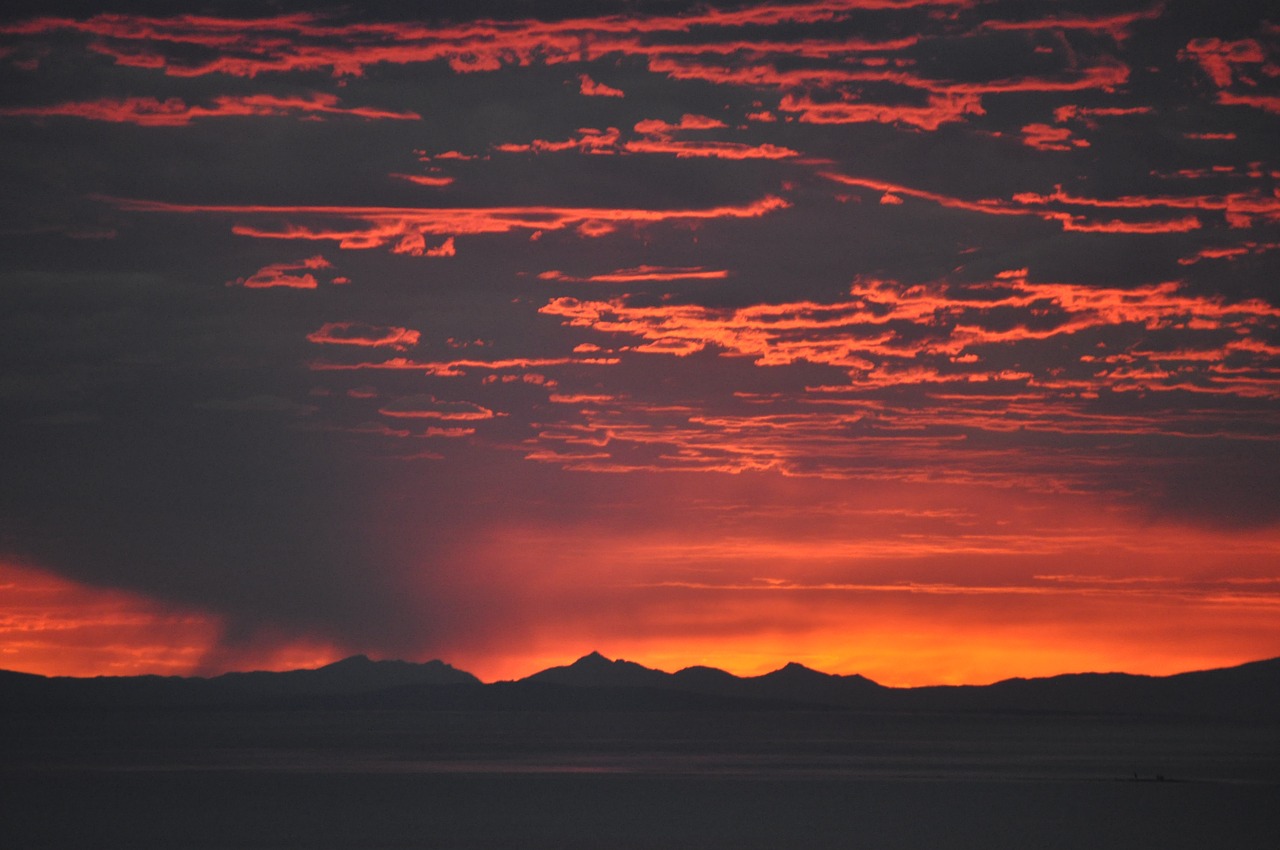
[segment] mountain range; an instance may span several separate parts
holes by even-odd
[[[198,707],[469,710],[835,710],[926,712],[999,712],[1217,717],[1280,720],[1280,658],[1226,668],[1159,677],[1114,673],[1084,673],[1033,679],[1011,679],[984,686],[885,687],[860,675],[832,675],[793,663],[761,676],[741,677],[711,667],[689,667],[670,674],[624,660],[611,660],[594,651],[569,665],[549,668],[520,680],[488,684],[443,662],[374,661],[360,654],[319,668],[281,672],[229,673],[212,678],[151,676],[73,678],[0,671],[0,711],[29,709]]]

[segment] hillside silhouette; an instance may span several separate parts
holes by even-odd
[[[1162,677],[1115,673],[1083,673],[1031,679],[1016,678],[979,686],[886,687],[859,675],[833,675],[793,663],[761,676],[741,677],[712,667],[696,666],[670,673],[593,652],[568,665],[551,667],[519,680],[484,684],[475,676],[443,662],[374,661],[360,654],[319,668],[277,672],[234,672],[211,678],[150,676],[73,678],[0,671],[0,710],[31,708],[243,707],[454,710],[733,710],[834,709],[892,712],[998,712],[1209,717],[1280,718],[1280,658]]]

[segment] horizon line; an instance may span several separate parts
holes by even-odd
[[[374,658],[363,652],[353,653],[313,667],[292,667],[281,669],[262,668],[226,671],[210,674],[172,674],[154,673],[75,675],[46,674],[9,668],[0,668],[0,673],[12,673],[50,679],[65,679],[82,680],[144,678],[213,680],[227,675],[276,674],[316,671],[357,659],[372,663],[399,663],[422,666],[438,663],[458,672],[471,676],[483,686],[522,682],[547,671],[569,668],[595,655],[609,664],[628,664],[670,676],[687,670],[698,669],[716,670],[738,679],[757,679],[780,672],[790,667],[797,667],[826,676],[842,678],[858,677],[884,688],[903,690],[942,687],[985,687],[1003,682],[1046,680],[1065,676],[1118,675],[1151,679],[1165,679],[1183,675],[1231,669],[1280,660],[1280,655],[1257,658],[1226,665],[1194,668],[1166,674],[1135,673],[1122,670],[1076,670],[1036,676],[1010,676],[986,682],[936,683],[907,685],[886,685],[860,673],[830,673],[792,660],[764,673],[743,676],[708,664],[695,664],[681,667],[673,671],[649,666],[623,658],[611,658],[595,649],[568,662],[544,667],[520,677],[486,680],[468,670],[437,657],[420,662],[403,658]]]

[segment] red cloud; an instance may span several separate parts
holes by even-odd
[[[1054,110],[1055,122],[1064,123],[1070,120],[1078,120],[1084,122],[1086,126],[1093,127],[1097,126],[1097,122],[1091,119],[1098,117],[1113,117],[1152,114],[1153,107],[1084,107],[1076,105],[1065,105]]]
[[[723,122],[706,116],[685,113],[678,124],[672,124],[659,119],[648,119],[637,122],[634,126],[635,132],[646,135],[671,138],[677,131],[717,129],[728,126]]]
[[[557,141],[536,139],[528,144],[508,143],[495,145],[494,149],[505,153],[540,152],[558,152],[570,150],[579,150],[584,152],[610,154],[616,152],[620,131],[616,128],[611,127],[604,131],[593,128],[579,128],[580,137]]]
[[[909,35],[875,41],[860,37],[792,39],[759,32],[760,28],[847,20],[858,10],[900,11],[912,8],[973,8],[974,0],[827,0],[789,5],[766,4],[739,9],[698,8],[676,16],[616,14],[558,20],[479,20],[453,25],[424,25],[407,22],[340,24],[304,14],[231,21],[195,16],[160,18],[102,15],[85,20],[43,18],[0,28],[0,32],[29,36],[71,29],[93,37],[90,47],[122,64],[162,69],[169,75],[192,76],[216,73],[240,76],[329,69],[335,76],[361,74],[372,64],[446,62],[458,73],[490,71],[512,64],[582,62],[609,55],[636,57],[654,74],[720,84],[773,88],[787,96],[785,109],[807,123],[888,123],[928,130],[984,113],[981,96],[1008,92],[1111,91],[1128,80],[1128,67],[1107,57],[1082,65],[1075,55],[1055,74],[957,82],[907,71],[917,58],[895,56],[918,46],[922,37]],[[1031,22],[990,22],[987,29],[1037,29],[1109,31],[1119,39],[1133,22],[1157,16],[1157,9],[1100,16],[1059,16]],[[631,150],[693,156],[778,157],[787,155],[781,147],[685,144],[662,146],[643,141]],[[899,87],[908,90],[907,103],[880,103],[861,92],[867,86]],[[579,74],[580,91],[589,95],[622,96],[622,92]],[[370,117],[406,117],[364,110],[345,110]]]
[[[1268,439],[1271,419],[1257,407],[1280,397],[1280,379],[1272,365],[1280,347],[1265,341],[1280,330],[1280,310],[1260,300],[1234,302],[1192,294],[1173,282],[1126,288],[1029,282],[1021,269],[987,284],[906,286],[890,282],[858,282],[847,300],[830,304],[799,302],[719,310],[693,306],[631,306],[626,298],[592,302],[555,298],[542,310],[572,325],[641,340],[633,351],[678,357],[714,347],[727,356],[750,356],[759,367],[784,368],[801,362],[845,368],[848,382],[796,392],[736,393],[733,407],[719,407],[714,397],[654,402],[625,397],[561,391],[553,400],[572,407],[568,421],[544,424],[526,457],[591,472],[776,470],[790,476],[991,484],[1060,493],[1097,485],[1098,467],[1082,475],[1078,453],[1039,452],[1005,444],[995,453],[966,443],[962,432],[1154,435],[1191,440],[1228,434],[1238,439]],[[1015,358],[1019,346],[1076,334],[1083,340],[1122,339],[1105,359],[1088,355],[1023,369],[992,367],[987,362]],[[1093,403],[1101,392],[1198,395],[1204,400],[1191,407],[1126,412]],[[1175,350],[1149,344],[1171,334],[1189,344]],[[1008,327],[1008,316],[1018,313],[1032,324]]]
[[[625,93],[621,90],[594,81],[586,74],[579,75],[580,85],[580,93],[586,96],[624,97]]]
[[[451,235],[442,243],[435,247],[423,250],[420,255],[431,257],[447,257],[456,256],[456,248],[454,239]],[[408,253],[415,253],[411,251]]]
[[[553,207],[415,208],[385,207],[230,205],[177,204],[148,200],[102,198],[125,211],[177,214],[212,214],[274,219],[301,219],[344,222],[343,228],[287,223],[276,227],[238,224],[232,228],[235,233],[256,238],[313,241],[333,241],[347,249],[366,249],[391,246],[392,252],[443,257],[453,252],[451,240],[434,249],[425,248],[426,235],[464,235],[548,231],[576,228],[584,236],[603,235],[624,224],[639,226],[664,222],[691,223],[723,219],[756,218],[790,206],[788,202],[773,195],[745,205],[673,210]]]
[[[371,64],[447,61],[456,72],[491,71],[506,64],[559,63],[612,54],[642,58],[652,72],[676,78],[781,89],[794,99],[788,102],[809,123],[882,122],[929,129],[982,112],[981,94],[1021,91],[1112,90],[1127,79],[1128,69],[1113,60],[1065,69],[1063,79],[1023,77],[961,83],[937,80],[890,68],[888,56],[919,44],[918,35],[875,41],[860,38],[795,40],[743,37],[742,28],[844,20],[857,10],[899,11],[915,7],[972,7],[972,0],[829,0],[791,5],[764,5],[734,10],[706,8],[679,15],[611,15],[555,21],[476,21],[450,26],[397,23],[333,24],[305,14],[230,22],[195,16],[156,18],[102,15],[83,21],[48,17],[2,28],[12,34],[33,35],[71,29],[96,37],[91,47],[122,63],[162,69],[173,75],[229,74],[247,76],[273,72],[330,69],[335,75],[360,74]],[[900,86],[923,93],[927,106],[851,102],[848,88],[877,83]],[[1114,31],[1155,12],[1096,17],[1064,17],[1034,24],[991,24],[997,28],[1046,26]],[[806,100],[814,87],[846,91],[840,106]],[[701,56],[745,57],[755,64],[726,68],[702,63]],[[585,73],[579,77],[583,93],[618,96],[622,92],[596,83]],[[190,46],[220,54],[216,58],[191,63]],[[795,60],[838,60],[824,68],[793,67]],[[709,147],[663,151],[708,157]]]
[[[308,365],[312,371],[358,371],[365,370],[388,371],[416,371],[439,377],[459,377],[473,370],[496,371],[516,369],[543,368],[570,365],[615,365],[620,362],[617,358],[513,358],[491,361],[468,359],[461,359],[445,361],[416,361],[405,358],[391,358],[385,361],[342,364],[317,361]]]
[[[958,83],[933,79],[905,70],[887,70],[875,64],[862,67],[804,68],[780,70],[772,65],[716,65],[679,58],[664,57],[650,59],[650,69],[677,79],[694,79],[719,84],[767,87],[793,91],[811,87],[837,89],[844,86],[874,83],[891,84],[946,98],[962,96],[1019,92],[1058,92],[1096,90],[1109,92],[1128,82],[1129,68],[1115,59],[1100,59],[1093,65],[1071,69],[1060,78],[1026,76],[1005,78],[983,82]]]
[[[1258,42],[1251,39],[1229,42],[1216,38],[1204,38],[1191,40],[1184,50],[1179,53],[1179,58],[1196,61],[1219,89],[1232,85],[1238,65],[1259,64],[1266,61],[1266,54]]]
[[[1275,250],[1280,250],[1280,242],[1266,243],[1246,242],[1236,246],[1204,248],[1189,256],[1178,258],[1179,265],[1192,265],[1204,260],[1210,260],[1219,259],[1233,261],[1239,257],[1251,254],[1260,254]]]
[[[1223,91],[1218,93],[1217,102],[1224,105],[1240,105],[1253,107],[1274,114],[1280,114],[1280,96],[1274,95],[1241,95]]]
[[[849,300],[831,303],[798,302],[720,310],[691,305],[632,306],[625,297],[600,302],[564,297],[551,299],[540,312],[560,317],[566,325],[634,337],[642,342],[633,351],[682,356],[713,347],[727,355],[749,357],[760,367],[784,367],[804,361],[847,369],[854,387],[997,380],[1042,381],[1051,376],[1025,372],[988,372],[974,354],[983,347],[1068,336],[1127,325],[1136,333],[1173,330],[1205,341],[1206,360],[1222,364],[1230,353],[1239,359],[1247,350],[1221,340],[1225,330],[1239,339],[1257,340],[1280,327],[1280,309],[1257,299],[1235,302],[1184,293],[1177,282],[1122,288],[1029,282],[1017,272],[988,285],[954,289],[945,285],[905,287],[891,282],[856,282]],[[1194,376],[1198,384],[1187,384],[1187,376],[1148,370],[1142,380],[1160,379],[1151,388],[1228,393],[1280,395],[1280,378],[1250,373],[1247,380],[1201,371]],[[1122,388],[1133,384],[1139,373],[1105,370],[1092,375],[1087,388],[1110,384]],[[1008,326],[996,318],[1011,311],[1039,317],[1035,322]],[[919,365],[922,356],[946,357],[946,365]],[[908,336],[899,336],[899,328],[915,328]],[[1265,352],[1250,347],[1254,355],[1266,358]]]
[[[724,122],[705,116],[685,113],[678,124],[673,124],[657,119],[648,119],[635,123],[634,130],[646,138],[629,140],[621,148],[628,153],[643,153],[673,154],[680,158],[697,157],[708,157],[734,160],[757,159],[780,159],[798,156],[798,152],[788,148],[769,144],[752,145],[725,141],[692,141],[675,139],[676,134],[685,131],[699,131],[726,127]]]
[[[994,215],[1027,215],[1029,211],[1004,202],[991,200],[968,201],[938,193],[915,189],[885,181],[856,177],[830,172],[822,172],[821,176],[843,185],[866,188],[874,191],[891,193],[896,196],[904,196],[922,199],[947,207]]]
[[[723,123],[699,116],[685,115],[680,124],[674,125],[658,120],[647,120],[636,123],[636,131],[643,134],[645,138],[622,141],[619,128],[611,127],[604,131],[591,128],[579,128],[579,136],[559,141],[536,139],[528,143],[505,143],[494,146],[495,150],[506,153],[528,153],[559,152],[575,150],[591,154],[637,153],[642,154],[672,154],[680,158],[714,158],[734,160],[757,159],[780,159],[798,156],[798,151],[770,144],[753,145],[723,141],[693,141],[675,140],[671,134],[680,130],[724,127]]]
[[[818,103],[804,96],[784,95],[778,106],[779,111],[797,114],[800,122],[817,124],[876,123],[908,125],[923,130],[936,130],[944,124],[963,120],[965,116],[984,114],[979,95],[972,93],[950,93],[928,95],[928,105],[923,107],[883,104],[858,101],[846,101]]]
[[[657,139],[641,139],[626,142],[622,149],[632,153],[644,153],[673,154],[680,158],[713,158],[733,160],[758,159],[781,159],[799,156],[798,152],[789,148],[769,144],[751,145],[740,143],[717,141],[672,141]]]
[[[982,200],[972,201],[882,181],[827,172],[820,175],[842,185],[855,186],[896,195],[919,198],[947,207],[991,215],[1030,215],[1058,223],[1066,232],[1179,233],[1199,229],[1203,224],[1194,214],[1173,219],[1133,221],[1121,220],[1091,220],[1071,211],[1071,208],[1130,210],[1174,209],[1221,213],[1231,227],[1249,227],[1257,216],[1269,221],[1280,220],[1280,196],[1268,196],[1257,192],[1220,195],[1168,196],[1126,196],[1110,199],[1093,198],[1067,193],[1059,188],[1047,194],[1029,192],[1017,193],[1009,200]]]
[[[1073,133],[1069,128],[1055,127],[1043,124],[1030,124],[1022,127],[1023,143],[1028,146],[1040,150],[1068,151],[1076,148],[1089,146],[1089,141],[1073,137]]]
[[[242,286],[248,288],[268,288],[279,287],[305,289],[315,289],[318,285],[314,276],[308,272],[300,275],[289,273],[304,270],[313,270],[332,267],[323,256],[317,255],[298,262],[272,264],[262,268],[249,277],[227,282],[227,286]]]
[[[0,109],[0,115],[16,117],[70,117],[118,123],[131,123],[143,126],[184,126],[197,119],[225,117],[340,114],[372,119],[419,120],[420,115],[410,112],[394,112],[363,107],[341,108],[335,95],[313,93],[306,97],[280,97],[268,95],[224,96],[215,97],[211,106],[189,105],[177,97],[162,101],[147,97],[74,102],[45,106],[11,107]]]
[[[728,270],[710,270],[699,267],[682,267],[678,268],[644,265],[634,268],[622,269],[607,273],[581,277],[568,276],[557,270],[544,271],[537,276],[541,279],[558,281],[575,282],[625,283],[649,281],[701,280],[724,279],[728,277]]]
[[[1073,195],[1058,188],[1052,193],[1043,195],[1032,193],[1019,193],[1014,196],[1015,202],[1035,206],[1055,204],[1111,209],[1146,209],[1159,208],[1220,211],[1232,227],[1247,227],[1256,215],[1271,221],[1280,220],[1280,196],[1274,195],[1268,196],[1257,193],[1234,193],[1218,196],[1204,195],[1182,196],[1125,196],[1109,199],[1100,199]]]
[[[405,350],[418,344],[420,337],[420,331],[399,327],[383,327],[354,322],[330,322],[307,335],[307,339],[313,343],[335,345],[350,345],[364,347],[389,347],[399,350]]]
[[[394,173],[389,176],[399,179],[414,183],[420,185],[434,188],[448,186],[454,182],[454,178],[449,176],[423,175],[415,175]]]
[[[610,15],[554,21],[523,20],[507,21],[482,20],[454,25],[422,25],[405,22],[336,24],[306,13],[239,20],[186,15],[164,18],[103,14],[82,20],[46,17],[0,27],[0,33],[27,36],[77,30],[93,38],[90,49],[113,58],[118,64],[163,70],[172,76],[197,76],[217,73],[248,77],[262,74],[329,69],[335,76],[360,75],[371,65],[445,61],[458,73],[495,70],[506,64],[552,63],[581,60],[587,56],[616,53],[646,56],[654,49],[654,40],[673,36],[679,50],[689,33],[718,28],[758,27],[792,23],[819,23],[845,19],[859,9],[897,10],[917,6],[968,6],[973,0],[824,0],[793,5],[765,5],[735,10],[709,8],[674,16]],[[217,53],[214,59],[191,60],[191,54]]]
[[[1159,19],[1164,10],[1164,3],[1160,2],[1145,10],[1093,16],[1067,13],[1022,21],[988,20],[982,24],[985,29],[1010,31],[1027,30],[1063,30],[1078,29],[1105,32],[1117,41],[1121,41],[1127,38],[1133,25],[1140,21]]]
[[[495,417],[494,411],[476,404],[464,401],[444,401],[430,395],[420,395],[401,398],[378,410],[381,415],[396,418],[431,419],[449,421],[475,421],[491,419]]]

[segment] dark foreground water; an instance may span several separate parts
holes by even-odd
[[[1267,848],[1280,847],[1280,731],[1267,724],[1020,716],[884,716],[841,712],[639,713],[336,713],[173,712],[144,714],[1,715],[4,755],[0,765],[0,847],[16,848],[618,848]]]

